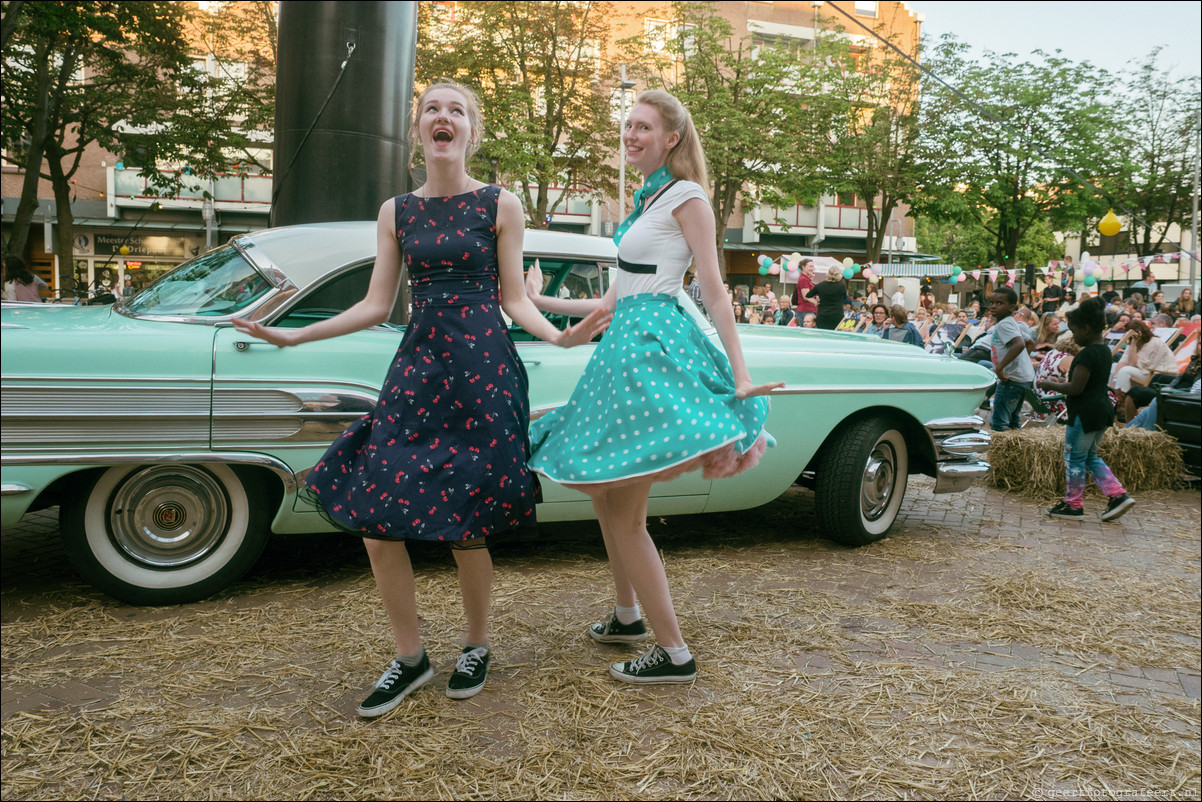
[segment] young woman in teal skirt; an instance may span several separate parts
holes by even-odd
[[[641,93],[628,117],[623,137],[627,161],[645,175],[644,185],[635,195],[635,210],[618,228],[619,266],[616,280],[602,300],[568,300],[539,295],[543,280],[536,267],[527,274],[527,293],[540,309],[578,317],[603,309],[616,309],[610,328],[598,345],[569,401],[531,424],[531,469],[559,483],[590,494],[604,539],[615,584],[616,607],[606,621],[590,626],[589,636],[601,643],[632,643],[647,639],[639,602],[659,642],[639,659],[610,665],[611,676],[630,683],[687,683],[696,677],[696,662],[680,632],[662,561],[645,525],[651,485],[700,468],[708,479],[730,476],[754,466],[772,440],[764,429],[768,408],[766,394],[784,384],[753,384],[746,367],[717,259],[714,218],[705,192],[706,168],[700,141],[687,110],[674,96],[658,90]],[[681,306],[683,277],[690,264],[694,264],[703,299],[726,353],[710,342]]]

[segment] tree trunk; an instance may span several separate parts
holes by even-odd
[[[34,117],[29,126],[29,140],[21,196],[4,250],[6,254],[23,255],[28,241],[29,228],[38,205],[38,186],[45,147],[48,136],[49,115],[48,100],[50,82],[49,57],[38,59],[36,78],[36,95],[38,99]]]
[[[73,251],[74,236],[73,231],[74,218],[71,206],[71,190],[69,180],[62,168],[62,155],[53,144],[47,147],[47,163],[56,203],[57,230],[55,236],[55,249],[57,258],[59,287],[72,287],[81,291],[85,287],[75,287],[74,279],[75,275]]]

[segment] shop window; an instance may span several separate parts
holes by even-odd
[[[878,3],[870,0],[856,0],[854,8],[855,14],[861,16],[876,17],[878,12]]]

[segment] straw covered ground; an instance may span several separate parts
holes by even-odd
[[[439,549],[415,550],[425,645],[439,674],[388,717],[365,724],[353,712],[389,655],[387,627],[359,544],[336,535],[277,539],[247,581],[205,603],[158,609],[128,608],[80,585],[66,570],[5,575],[2,656],[5,694],[86,686],[99,702],[22,708],[2,719],[3,798],[206,799],[331,798],[493,799],[1036,798],[1065,794],[1079,798],[1199,798],[1199,711],[1198,695],[1114,684],[1114,676],[1199,675],[1199,552],[1197,491],[1143,496],[1124,526],[1043,521],[1041,506],[989,487],[941,498],[915,479],[893,537],[854,551],[817,538],[811,494],[799,489],[753,512],[651,521],[668,570],[686,638],[699,659],[700,677],[691,687],[632,688],[610,680],[604,666],[637,651],[591,644],[583,630],[612,604],[603,550],[592,524],[546,525],[543,532],[558,541],[496,549],[494,664],[485,692],[463,703],[442,694],[463,624],[452,559]]]

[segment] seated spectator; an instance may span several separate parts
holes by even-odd
[[[1057,313],[1044,313],[1040,319],[1034,335],[1034,351],[1039,352],[1047,352],[1053,349],[1062,332],[1061,319]],[[1053,379],[1057,381],[1068,381],[1064,379]]]
[[[871,318],[870,322],[865,330],[866,334],[879,337],[887,325],[888,319],[888,309],[884,304],[878,303],[871,308]]]
[[[1061,315],[1065,315],[1070,311],[1075,310],[1079,305],[1076,292],[1070,289],[1066,291],[1065,302],[1058,308],[1057,312]]]
[[[1115,323],[1111,326],[1111,331],[1118,332],[1125,332],[1130,321],[1132,319],[1130,313],[1126,312],[1120,312],[1117,317]]]
[[[757,309],[753,309],[750,314],[748,321],[749,324],[754,325],[762,325],[762,313]]]
[[[1172,314],[1187,318],[1192,317],[1195,312],[1195,302],[1190,288],[1184,288],[1181,292],[1180,296],[1177,301],[1172,304]]]
[[[1135,408],[1140,408],[1138,414],[1129,417],[1126,426],[1155,430],[1157,414],[1157,396],[1160,388],[1148,388],[1135,386],[1125,400]],[[1186,369],[1169,385],[1170,389],[1181,390],[1186,389],[1197,394],[1202,386],[1202,372],[1199,365],[1200,352],[1196,350]]]
[[[1154,336],[1151,329],[1142,321],[1132,320],[1128,328],[1133,334],[1120,360],[1115,364],[1110,384],[1122,409],[1126,410],[1125,400],[1134,383],[1146,386],[1154,373],[1177,373],[1177,365],[1172,353],[1164,341]]]
[[[1136,417],[1137,411],[1145,408],[1155,400],[1160,387],[1134,384],[1126,396],[1123,408],[1126,420],[1131,423]],[[1196,350],[1185,369],[1167,386],[1174,389],[1186,389],[1193,385],[1198,379],[1200,374],[1199,361],[1200,352]]]
[[[1071,332],[1066,331],[1055,340],[1041,358],[1035,372],[1035,391],[1042,399],[1059,394],[1049,391],[1040,389],[1040,382],[1045,380],[1063,383],[1068,383],[1069,372],[1073,359],[1081,350]],[[1057,400],[1044,402],[1060,423],[1066,422],[1067,409],[1064,397]],[[1038,421],[1046,420],[1046,415],[1034,415],[1034,419]]]
[[[770,308],[761,313],[761,323],[764,325],[776,325],[776,313]]]
[[[817,328],[816,313],[812,312],[807,312],[804,316],[801,326],[808,328]]]
[[[915,326],[908,319],[908,313],[905,307],[900,305],[894,305],[890,311],[889,321],[881,336],[884,339],[911,344],[923,348],[923,342],[921,336]]]
[[[792,307],[790,295],[784,294],[778,298],[779,313],[777,317],[777,325],[787,326],[793,324],[795,313]]]
[[[1152,319],[1150,325],[1153,330],[1160,328],[1171,328],[1175,325],[1173,318],[1169,313],[1162,312],[1155,315]]]
[[[928,317],[927,311],[924,307],[920,306],[915,310],[912,323],[918,332],[924,345],[929,341],[932,328],[932,324]]]

